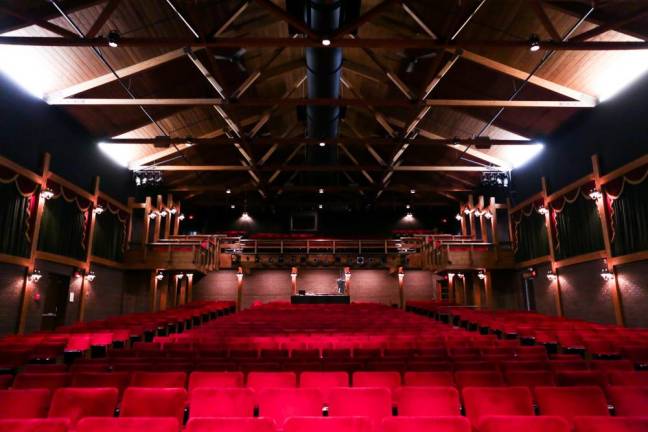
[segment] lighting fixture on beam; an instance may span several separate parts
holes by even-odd
[[[113,30],[109,32],[107,36],[108,44],[110,47],[115,48],[119,46],[120,38],[121,40],[120,33],[115,30]]]
[[[100,205],[98,205],[93,209],[93,213],[97,215],[99,215],[103,213],[104,212],[104,208]]]
[[[486,274],[481,270],[479,272],[478,270],[477,276],[480,280],[484,280],[486,278]]]
[[[542,205],[537,208],[537,212],[542,215],[545,216],[548,214],[549,214],[549,210],[543,205]]]
[[[603,268],[600,273],[601,277],[607,282],[608,281],[612,281],[614,278],[614,274],[611,272],[610,272],[608,268]]]
[[[603,198],[603,193],[595,188],[593,188],[588,194],[588,195],[592,200],[597,201]]]
[[[331,40],[329,39],[324,39],[321,41],[322,45],[327,47],[331,45]]]
[[[529,50],[532,52],[536,52],[540,50],[540,39],[537,34],[532,34],[529,38]]]
[[[551,270],[550,269],[547,273],[547,279],[551,282],[553,282],[557,280],[557,275]]]
[[[155,277],[157,278],[155,279],[159,281],[163,280],[164,276],[163,272],[159,271],[158,271]]]
[[[92,271],[85,276],[85,279],[89,282],[95,281],[96,277],[95,273]]]
[[[49,188],[47,188],[40,193],[40,197],[46,200],[53,198],[54,194],[54,192]]]
[[[38,283],[39,281],[42,277],[42,273],[38,269],[34,269],[29,275],[29,281],[33,283]]]
[[[182,213],[178,216],[178,220],[181,221],[185,219],[185,215]]]

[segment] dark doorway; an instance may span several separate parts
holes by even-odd
[[[41,324],[41,330],[46,331],[56,330],[54,329],[65,324],[66,312],[70,282],[70,277],[51,273],[47,275],[47,283],[45,287],[44,298],[45,296]]]

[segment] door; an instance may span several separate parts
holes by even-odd
[[[51,273],[47,275],[46,283],[44,287],[44,303],[41,324],[41,330],[46,331],[56,330],[54,329],[65,324],[66,310],[70,282],[70,278],[66,276]]]

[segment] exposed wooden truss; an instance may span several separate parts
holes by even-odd
[[[285,171],[333,172],[356,171],[384,171],[384,167],[380,165],[287,165],[267,165],[255,168],[259,171],[274,171],[278,170]],[[498,167],[470,166],[458,166],[454,165],[450,166],[420,165],[401,165],[391,168],[395,171],[408,172],[484,172],[499,171]],[[254,167],[242,165],[155,165],[157,166],[145,168],[160,171],[206,171],[220,172],[252,171]]]

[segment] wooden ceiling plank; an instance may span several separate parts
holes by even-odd
[[[583,42],[593,38],[609,31],[616,30],[618,31],[620,28],[641,18],[648,16],[648,6],[640,10],[613,22],[602,24],[588,31],[579,34],[569,39],[568,42]]]
[[[532,0],[531,5],[533,8],[535,13],[550,36],[552,40],[557,41],[563,40],[562,38],[551,21],[544,8],[542,4],[541,0]]]
[[[250,137],[255,137],[261,129],[270,119],[273,113],[277,111],[280,107],[280,104],[276,104],[262,114],[261,118],[258,123],[254,126],[250,132]],[[308,77],[305,74],[300,80],[296,81],[294,85],[286,91],[286,93],[282,96],[282,100],[290,97],[294,91],[301,87]]]
[[[248,0],[242,2],[228,18],[224,22],[208,33],[208,38],[218,37],[225,33],[229,28],[247,8],[250,5]]]
[[[121,0],[109,0],[102,10],[100,14],[91,27],[86,33],[86,38],[92,38],[96,36],[100,31],[115,10],[120,4]]]

